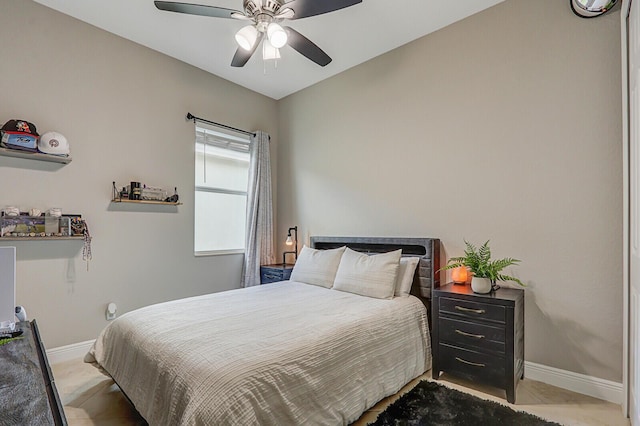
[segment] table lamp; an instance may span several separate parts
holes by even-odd
[[[294,250],[290,251],[283,251],[283,265],[286,264],[286,254],[294,254],[294,264],[297,259],[298,248],[297,227],[298,226],[294,226],[289,228],[287,238],[285,242],[287,246],[295,245]],[[292,240],[292,230],[294,232],[294,236]]]

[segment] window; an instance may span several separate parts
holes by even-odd
[[[244,252],[246,219],[246,209],[249,163],[249,137],[241,134],[223,132],[203,127],[199,123],[196,129],[195,154],[195,202],[194,251],[196,255],[239,253]]]

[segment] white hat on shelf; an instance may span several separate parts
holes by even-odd
[[[65,136],[57,132],[53,131],[49,131],[40,136],[38,143],[38,150],[43,153],[47,154],[64,156],[68,156],[70,152],[69,145],[67,140]]]

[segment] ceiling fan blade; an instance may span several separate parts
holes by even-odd
[[[221,18],[235,18],[231,15],[236,14],[244,15],[243,12],[235,10],[211,6],[192,4],[172,2],[162,1],[154,1],[155,6],[160,10],[180,13]]]
[[[232,60],[231,65],[233,67],[243,67],[253,55],[260,44],[264,36],[264,33],[260,33],[253,47],[249,52],[239,47],[236,51]]]
[[[329,64],[332,60],[325,52],[314,43],[304,36],[292,28],[285,26],[284,28],[288,36],[288,40],[287,44],[304,56],[323,67]]]
[[[321,0],[323,1],[315,0],[294,0],[284,4],[283,7],[292,9],[295,13],[294,17],[290,19],[299,19],[327,13],[355,5],[361,3],[363,0]]]

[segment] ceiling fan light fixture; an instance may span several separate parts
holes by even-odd
[[[267,36],[270,43],[273,47],[277,49],[281,48],[285,46],[287,42],[287,34],[283,28],[279,24],[271,22],[267,29]]]
[[[281,58],[280,54],[279,49],[274,46],[273,45],[268,39],[265,39],[263,43],[263,60],[276,60]]]
[[[255,44],[257,40],[258,35],[258,31],[253,25],[249,25],[242,28],[236,33],[235,37],[236,41],[241,48],[247,51],[251,51]]]
[[[280,54],[279,49],[287,45],[309,60],[322,67],[328,65],[332,60],[320,47],[291,27],[277,25],[283,21],[317,16],[361,4],[364,0],[242,0],[243,10],[236,10],[217,6],[160,0],[154,0],[157,9],[168,12],[227,19],[244,20],[252,23],[237,31],[235,36],[238,46],[231,62],[231,67],[243,67],[254,54],[262,42],[266,58],[279,58]],[[582,7],[591,7],[594,2],[609,2],[613,4],[619,0],[567,0],[571,2],[581,2]],[[266,47],[263,41],[269,43]]]

